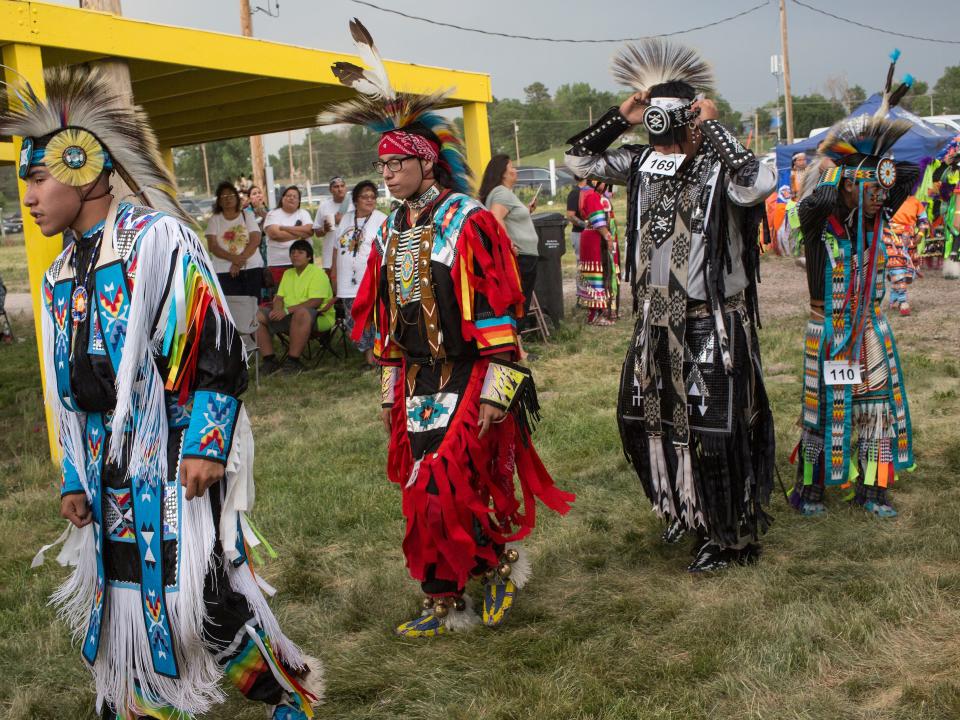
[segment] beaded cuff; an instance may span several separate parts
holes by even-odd
[[[618,107],[611,107],[596,123],[567,141],[571,146],[570,155],[582,156],[602,153],[632,125],[621,115]]]

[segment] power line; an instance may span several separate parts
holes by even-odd
[[[352,2],[384,12],[400,16],[408,19],[463,31],[512,39],[560,43],[619,43],[655,37],[667,37],[684,34],[712,27],[740,18],[768,5],[771,0],[766,0],[748,9],[706,24],[675,31],[638,37],[599,39],[585,39],[555,38],[504,33],[463,26],[405,13],[400,11],[380,6],[366,0],[351,0]]]
[[[923,41],[945,44],[960,44],[960,40],[949,40],[920,36],[888,30],[840,16],[828,11],[812,6],[801,0],[793,0],[794,3],[810,10],[855,26],[894,36]]]

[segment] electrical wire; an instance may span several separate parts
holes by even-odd
[[[798,5],[812,11],[855,26],[894,36],[923,41],[945,44],[960,44],[960,40],[949,40],[920,36],[884,29],[837,15],[833,13],[813,6],[801,0],[793,0],[794,4]]]
[[[742,17],[770,4],[770,0],[766,0],[748,9],[706,24],[670,32],[637,37],[600,39],[585,39],[555,38],[514,34],[485,30],[458,25],[429,18],[409,14],[396,10],[380,6],[366,0],[350,0],[353,2],[379,11],[396,15],[412,20],[468,32],[512,39],[560,43],[619,43],[639,40],[656,37],[667,37],[679,35],[716,26]]]

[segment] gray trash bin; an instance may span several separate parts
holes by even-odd
[[[539,213],[531,217],[539,238],[539,259],[535,287],[535,291],[543,312],[549,316],[555,326],[564,319],[563,286],[561,259],[566,250],[565,235],[566,218],[562,213],[552,212],[550,213]]]

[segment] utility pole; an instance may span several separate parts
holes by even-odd
[[[253,183],[261,188],[266,196],[272,194],[273,189],[266,186],[265,160],[263,141],[261,135],[253,135],[249,137],[251,154]],[[253,37],[252,22],[249,0],[240,0],[240,15],[242,36]]]
[[[518,137],[519,129],[518,124],[516,120],[513,121],[514,131],[515,146],[516,156],[516,162],[518,166],[521,160],[520,159],[519,141]]]
[[[311,187],[314,179],[314,160],[312,146],[312,129],[307,130],[307,137],[308,159],[309,175],[307,180],[308,190],[307,194],[312,197]]]
[[[288,143],[287,147],[288,151],[289,173],[290,175],[290,183],[293,184],[295,180],[294,175],[294,168],[292,150],[292,132],[288,130]]]
[[[107,78],[110,85],[114,88],[121,103],[127,106],[133,105],[133,93],[129,67],[124,60],[114,58],[96,61],[92,64],[102,71]],[[107,12],[115,15],[122,16],[121,0],[79,0],[79,8]],[[131,191],[119,175],[115,174],[111,180],[115,196],[120,197],[131,195]]]
[[[759,120],[759,114],[755,110],[754,115],[754,136],[755,148],[754,152],[758,157],[761,153],[760,143]]]
[[[780,21],[784,85],[787,129],[787,140],[788,144],[792,144],[794,140],[793,109],[789,60],[788,51],[788,40],[786,10],[786,0],[780,0]]]
[[[206,196],[211,196],[211,187],[210,182],[208,161],[206,149],[206,144],[202,143],[200,147],[202,156],[206,191]]]

